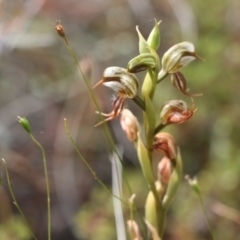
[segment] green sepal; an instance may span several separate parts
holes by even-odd
[[[166,193],[163,200],[162,204],[165,211],[166,211],[174,197],[178,189],[180,183],[182,179],[182,162],[180,150],[178,147],[177,157],[173,165],[174,165],[174,169],[169,182]]]
[[[154,56],[150,53],[143,53],[139,55],[130,60],[128,64],[128,71],[132,73],[134,73],[146,70],[147,69],[155,69],[156,65],[156,61],[155,56]]]
[[[139,52],[140,54],[145,53],[150,53],[149,46],[147,42],[142,35],[139,29],[139,26],[136,26],[136,30],[138,34],[139,38]]]
[[[151,32],[150,32],[149,36],[147,40],[148,45],[153,49],[156,51],[159,47],[160,45],[160,33],[159,26],[161,22],[162,21],[157,22],[155,18],[155,25]]]
[[[144,102],[145,102],[145,109],[146,109],[144,113],[144,118],[146,142],[148,148],[151,149],[152,147],[154,135],[156,124],[156,119],[155,110],[152,102],[148,95],[143,91],[142,93]]]

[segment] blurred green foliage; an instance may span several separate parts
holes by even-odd
[[[0,239],[9,240],[30,240],[31,238],[31,234],[22,219],[16,216],[12,218],[0,226]]]

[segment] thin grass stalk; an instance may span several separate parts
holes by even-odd
[[[199,195],[200,204],[205,217],[205,220],[208,226],[208,228],[213,240],[215,240],[214,233],[210,224],[210,221],[208,216],[207,213],[206,209],[204,205],[202,197],[200,191],[198,195]]]
[[[200,189],[198,187],[198,191],[195,192],[197,193],[200,203],[200,205],[202,209],[204,216],[206,222],[210,233],[213,240],[215,240],[214,233],[212,229],[208,215],[205,207],[203,201]]]
[[[109,194],[113,196],[117,199],[121,201],[124,205],[127,205],[121,198],[116,195],[108,188],[106,186],[98,177],[96,173],[92,168],[84,157],[81,153],[72,137],[70,132],[68,128],[67,121],[67,119],[64,119],[64,124],[65,130],[67,134],[69,139],[70,139],[71,143],[76,151],[78,155],[83,162],[94,178]]]
[[[8,185],[11,196],[13,200],[14,205],[15,205],[19,212],[21,216],[25,222],[32,236],[35,240],[37,240],[37,238],[34,233],[29,224],[22,210],[21,209],[21,208],[18,203],[12,188],[12,184],[10,178],[8,169],[6,164],[5,159],[2,158],[1,160],[3,161],[6,174],[7,180]]]
[[[47,199],[47,207],[48,225],[48,240],[51,240],[51,210],[50,195],[50,191],[49,182],[48,173],[46,157],[45,151],[41,144],[39,143],[31,133],[29,133],[29,135],[32,140],[40,149],[42,153],[44,169],[45,179],[46,183]]]
[[[195,176],[192,180],[187,174],[185,177],[185,178],[188,182],[192,189],[197,195],[199,199],[201,208],[203,212],[206,223],[208,227],[210,233],[213,240],[215,240],[214,233],[212,229],[208,215],[205,207],[203,201],[202,196],[198,183],[197,179]]]

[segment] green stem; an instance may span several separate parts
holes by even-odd
[[[201,194],[199,192],[199,197],[201,206],[204,213],[205,219],[207,223],[209,231],[211,235],[213,240],[215,239],[213,231],[211,226],[210,223],[209,216],[208,218],[207,212],[204,206]]]
[[[162,129],[166,126],[160,123],[155,129],[154,134],[156,134],[162,130]]]
[[[147,150],[142,143],[138,147],[138,155],[141,165],[142,170],[145,177],[149,186],[150,191],[149,200],[148,198],[145,206],[149,215],[149,220],[151,220],[160,236],[161,235],[162,225],[164,223],[164,219],[165,215],[163,214],[164,209],[161,203],[161,198],[156,188],[153,171],[152,160],[152,154],[150,149],[152,148],[153,140],[155,133],[156,120],[155,111],[152,100],[155,92],[160,64],[159,58],[157,54],[154,50],[150,49],[151,53],[155,56],[156,60],[156,67],[153,72],[150,68],[148,71],[143,82],[142,89],[142,95],[143,95],[146,108],[144,114],[144,118],[145,137],[145,141],[147,145]]]
[[[214,234],[212,229],[210,223],[209,217],[208,217],[206,209],[204,205],[200,190],[199,190],[198,186],[197,188],[198,190],[196,192],[199,198],[201,207],[204,214],[205,220],[208,226],[208,228],[213,240],[215,240]]]
[[[160,237],[163,237],[163,233],[165,224],[166,212],[167,211],[162,208],[161,214],[158,214],[158,224],[159,222],[158,229],[158,233]]]
[[[145,104],[143,100],[138,96],[137,96],[133,98],[133,100],[143,111],[147,110],[145,108]]]
[[[136,145],[137,151],[138,156],[143,174],[148,184],[149,189],[152,193],[155,200],[155,205],[156,206],[152,205],[149,207],[154,208],[156,207],[156,209],[154,209],[157,214],[157,218],[159,217],[159,213],[161,216],[162,208],[162,207],[158,193],[155,186],[154,177],[152,166],[151,153],[145,146],[142,141],[140,136],[138,136],[138,141]],[[152,223],[157,230],[160,223],[159,223],[158,219],[155,220],[158,222]]]
[[[160,76],[157,80],[157,84],[158,84],[165,79],[168,75],[168,73],[164,73],[164,74]]]
[[[26,224],[34,239],[37,240],[37,238],[33,232],[27,220],[18,203],[14,194],[13,189],[12,191],[12,186],[8,170],[5,160],[2,157],[2,160],[4,164],[6,174],[8,185],[13,201],[14,204],[18,210],[21,216],[24,220],[26,223]]]
[[[32,140],[40,149],[42,153],[44,169],[46,183],[47,199],[47,206],[48,224],[48,240],[52,239],[51,238],[51,216],[50,199],[50,191],[49,182],[48,173],[46,157],[45,151],[41,144],[39,143],[31,133],[29,133],[29,135]]]

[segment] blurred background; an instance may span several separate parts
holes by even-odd
[[[63,40],[56,34],[53,24],[60,19],[70,43],[91,86],[101,79],[102,73],[107,66],[126,67],[129,60],[138,54],[138,38],[135,28],[138,24],[142,33],[146,38],[154,24],[154,18],[160,20],[161,44],[158,52],[160,56],[171,46],[182,41],[192,41],[196,48],[196,53],[206,61],[194,61],[183,70],[192,93],[203,93],[203,97],[195,98],[195,105],[198,110],[190,120],[180,125],[170,126],[165,129],[174,135],[182,151],[184,174],[197,175],[206,208],[217,240],[240,239],[240,125],[239,94],[240,84],[240,2],[236,0],[223,1],[181,0],[62,0],[0,0],[0,141],[0,157],[5,159],[8,166],[14,193],[29,223],[39,240],[47,239],[47,213],[45,181],[41,153],[17,121],[17,116],[26,116],[31,123],[33,134],[43,145],[46,151],[50,179],[52,222],[52,240],[116,239],[116,228],[113,211],[112,198],[94,179],[76,153],[64,129],[63,119],[67,118],[70,131],[80,150],[98,176],[107,186],[111,187],[111,164],[109,160],[109,148],[103,140],[103,127],[93,128],[99,120],[87,89]],[[198,199],[184,179],[169,211],[164,240],[204,240],[211,239]],[[125,172],[133,192],[137,194],[136,201],[142,212],[147,192],[147,187],[141,173],[135,151],[120,127],[119,118],[108,124],[116,144],[122,150]],[[11,198],[6,180],[6,176],[2,163],[0,167],[2,183],[0,187],[0,239],[23,240],[32,239]],[[181,99],[191,104],[190,99],[179,92],[172,86],[168,78],[158,86],[155,96],[156,111],[160,111],[162,105],[166,100]],[[103,112],[111,112],[112,90],[101,86],[95,91],[98,102]],[[135,104],[128,100],[127,105],[141,121],[141,112]],[[126,210],[126,220],[130,214]]]

